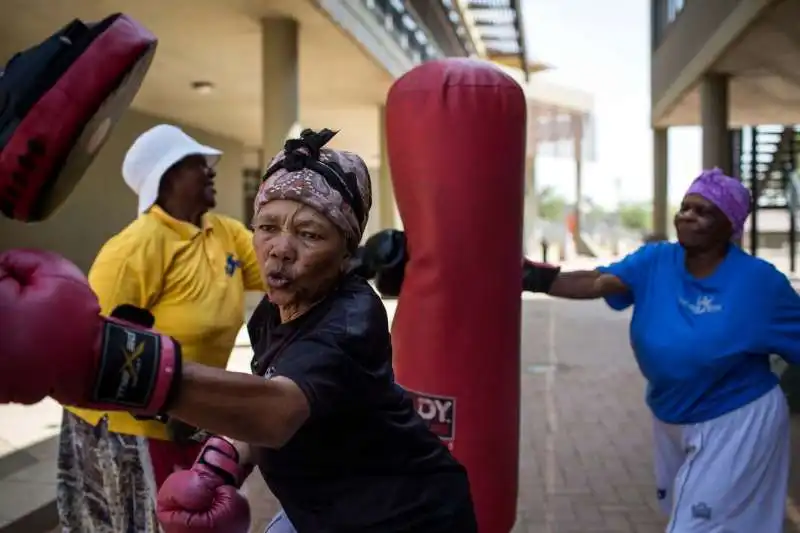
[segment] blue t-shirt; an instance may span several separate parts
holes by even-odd
[[[630,326],[630,339],[639,366],[648,383],[647,402],[655,416],[666,423],[689,424],[710,420],[748,404],[776,386],[778,378],[770,371],[769,354],[778,354],[791,364],[800,363],[800,298],[785,276],[768,263],[731,245],[728,255],[712,275],[699,280],[685,270],[683,249],[678,243],[660,242],[645,245],[620,261],[598,270],[615,275],[628,286],[630,293],[606,298],[607,304],[618,311],[633,305],[633,314]]]

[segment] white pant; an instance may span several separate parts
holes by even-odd
[[[671,517],[666,533],[782,533],[790,463],[788,408],[781,388],[776,388],[747,405],[710,421],[689,425],[669,425],[654,419],[655,472],[659,503],[663,512]]]
[[[276,514],[267,526],[265,533],[297,533],[295,529],[282,509],[280,512]]]

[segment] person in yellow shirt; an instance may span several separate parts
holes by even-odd
[[[90,285],[97,294],[104,315],[125,304],[145,309],[153,315],[155,329],[180,341],[184,360],[225,368],[244,319],[244,291],[264,291],[250,231],[239,221],[208,212],[215,207],[214,166],[223,153],[200,143],[173,125],[159,125],[143,133],[128,150],[121,169],[125,182],[138,196],[138,218],[104,244],[88,274]],[[127,413],[110,413],[66,407],[61,430],[58,463],[58,505],[62,531],[115,533],[127,531],[142,533],[158,532],[154,499],[158,486],[177,468],[190,468],[201,448],[191,428],[169,420],[141,420]]]

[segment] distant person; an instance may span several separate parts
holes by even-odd
[[[105,315],[124,303],[148,310],[155,318],[155,328],[181,342],[184,360],[225,368],[244,319],[244,291],[264,291],[252,243],[252,235],[241,222],[208,212],[215,207],[215,166],[222,152],[201,144],[176,127],[161,124],[143,133],[133,144],[124,158],[122,173],[126,184],[138,195],[138,218],[103,245],[88,275]],[[124,412],[108,413],[67,407],[63,418],[58,459],[58,504],[61,527],[64,532],[155,533],[159,531],[155,515],[155,496],[157,489],[176,468],[190,468],[201,446],[193,438],[194,428],[174,422],[138,419]]]

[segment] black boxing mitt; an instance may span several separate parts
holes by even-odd
[[[522,291],[538,293],[549,293],[550,289],[560,272],[560,267],[544,263],[540,263],[523,260]]]
[[[399,230],[390,229],[381,231],[369,237],[363,246],[358,249],[355,255],[353,272],[367,279],[373,279],[379,292],[386,297],[395,297],[399,295],[404,277],[405,266],[408,260],[405,233]]]

